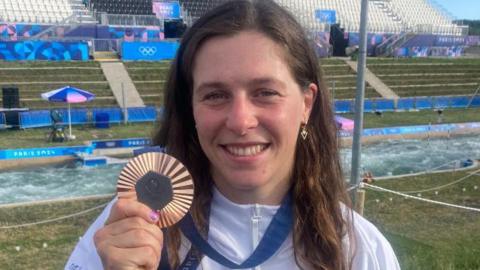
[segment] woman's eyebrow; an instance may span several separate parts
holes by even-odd
[[[201,83],[198,87],[197,86],[194,90],[197,92],[206,91],[204,90],[213,89],[217,89],[226,88],[227,86],[228,85],[222,82],[215,81],[207,82],[209,81]]]
[[[249,84],[250,86],[261,85],[265,85],[270,84],[277,85],[281,87],[285,87],[285,83],[283,81],[270,77],[258,77],[260,78],[256,78],[250,81]]]

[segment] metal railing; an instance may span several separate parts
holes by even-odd
[[[91,46],[90,47],[93,52],[120,52],[121,46],[121,40],[119,39],[93,39],[89,41],[89,42]]]
[[[123,26],[158,26],[163,27],[163,20],[160,19],[153,15],[140,15],[118,14],[108,14],[104,12],[95,12],[95,17],[99,23],[104,25]]]

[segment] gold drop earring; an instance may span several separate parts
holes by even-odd
[[[307,126],[306,122],[305,124],[303,124],[301,128],[301,132],[300,133],[303,139],[303,140],[307,140],[306,139],[308,135],[308,132],[306,128],[306,124]]]

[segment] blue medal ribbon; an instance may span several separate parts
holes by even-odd
[[[189,212],[179,223],[181,231],[192,244],[192,249],[195,248],[199,251],[220,264],[231,269],[236,269],[253,268],[263,263],[275,254],[287,237],[293,226],[293,219],[291,195],[287,194],[272,220],[267,228],[265,233],[257,247],[251,255],[243,263],[239,264],[233,262],[222,255],[213,248],[201,235],[198,231]],[[193,259],[193,252],[189,252],[184,262],[180,268],[182,270],[196,270],[200,261],[197,254]]]

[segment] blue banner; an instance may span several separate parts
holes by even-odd
[[[38,158],[44,158],[62,156],[69,156],[74,155],[77,153],[85,153],[90,154],[93,152],[93,148],[90,146],[74,146],[72,147],[63,147],[41,148],[15,149],[0,150],[0,160],[5,159],[15,159]]]
[[[0,150],[0,160],[9,159],[43,158],[63,156],[70,156],[75,155],[78,153],[88,154],[92,154],[94,149],[118,148],[141,147],[150,146],[151,142],[150,138],[133,138],[129,139],[107,140],[97,141],[93,141],[90,146],[55,147],[45,148],[10,149]]]
[[[85,42],[61,42],[39,41],[9,41],[5,42],[0,42],[0,59],[3,60],[13,61],[24,60],[49,60],[53,61],[76,60],[80,60],[84,61],[88,60],[88,44]]]
[[[135,147],[139,147],[150,146],[151,142],[151,140],[146,138],[134,138],[130,139],[108,140],[97,141],[93,141],[91,146],[95,149],[116,148]]]
[[[390,135],[413,134],[419,133],[438,132],[448,132],[457,130],[462,129],[476,129],[480,128],[480,123],[476,122],[471,123],[449,124],[422,125],[416,126],[390,127],[388,128],[382,128],[366,129],[362,132],[364,136],[382,135]]]
[[[336,22],[336,11],[334,10],[315,10],[315,18],[321,22],[324,23],[331,24],[335,24]]]
[[[153,7],[153,13],[156,14],[156,17],[162,19],[166,20],[173,19],[180,19],[180,5],[178,1],[158,2],[157,3],[156,1],[152,3]]]
[[[169,59],[173,59],[179,46],[178,42],[122,42],[122,60],[140,60],[155,61]]]

